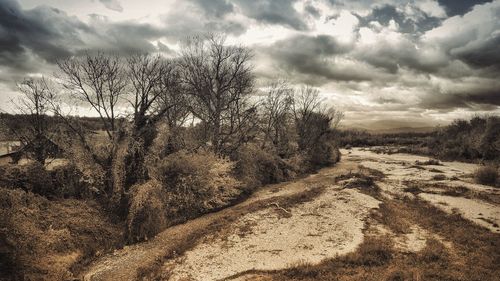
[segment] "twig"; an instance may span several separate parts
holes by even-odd
[[[269,204],[272,205],[276,206],[276,208],[280,209],[286,213],[291,214],[291,212],[282,207],[280,207],[278,203],[274,202],[274,203]]]

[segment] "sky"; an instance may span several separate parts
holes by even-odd
[[[295,85],[309,84],[318,88],[326,102],[345,112],[344,126],[374,129],[411,126],[415,127],[445,125],[457,118],[469,118],[476,114],[500,114],[500,1],[438,0],[379,0],[174,0],[0,0],[0,110],[11,111],[9,100],[17,96],[16,83],[29,76],[53,75],[56,71],[55,61],[60,58],[81,54],[88,50],[102,50],[125,55],[140,52],[160,53],[168,57],[176,57],[187,37],[210,32],[226,33],[228,44],[239,44],[250,48],[254,53],[253,63],[258,87],[279,79],[285,79]]]

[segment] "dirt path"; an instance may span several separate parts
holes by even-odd
[[[343,160],[335,167],[323,169],[319,173],[297,181],[264,187],[243,203],[216,213],[210,214],[166,230],[148,242],[124,248],[95,262],[83,275],[84,280],[194,280],[250,280],[255,272],[283,269],[300,264],[317,264],[323,260],[355,251],[370,230],[394,237],[395,244],[403,251],[420,251],[425,245],[425,241],[430,237],[437,238],[432,233],[415,225],[408,226],[404,234],[396,235],[390,230],[373,224],[371,217],[379,208],[381,201],[360,188],[350,188],[362,182],[352,180],[352,175],[364,167],[383,172],[386,177],[378,179],[377,184],[381,189],[381,196],[387,200],[397,196],[418,197],[448,212],[454,212],[494,232],[500,231],[500,192],[492,188],[471,183],[468,176],[476,167],[470,164],[456,163],[444,163],[440,165],[417,165],[415,161],[424,162],[429,158],[403,154],[383,155],[355,148],[349,151],[343,151]],[[338,180],[341,175],[349,175],[347,180]]]

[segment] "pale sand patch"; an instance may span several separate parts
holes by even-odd
[[[234,226],[234,232],[222,238],[219,234],[213,234],[213,239],[207,239],[207,243],[202,243],[175,260],[171,260],[165,263],[162,271],[166,273],[163,277],[168,280],[181,280],[185,278],[192,280],[218,280],[251,270],[268,270],[283,269],[298,263],[318,263],[327,258],[331,258],[354,251],[363,240],[364,221],[372,208],[377,208],[380,202],[372,197],[360,193],[354,189],[342,190],[328,188],[325,192],[311,201],[290,208],[291,217],[284,217],[273,207],[243,216]],[[243,233],[237,230],[246,229]]]
[[[362,165],[370,165],[369,162],[373,162],[371,165],[382,165],[382,169],[386,169],[388,171],[404,168],[411,171],[410,173],[403,173],[406,174],[412,174],[412,172],[417,172],[418,169],[414,168],[409,168],[409,166],[414,165],[416,161],[423,162],[433,158],[422,156],[400,153],[392,154],[380,154],[360,148],[353,148],[350,154],[346,155],[347,158],[363,159]],[[441,170],[447,176],[461,176],[473,173],[480,165],[460,162],[454,162],[439,162],[443,165],[428,165],[420,166],[426,169],[424,170],[419,170],[423,173],[431,173],[433,176],[435,173],[427,171],[430,169],[434,169]]]
[[[419,197],[429,202],[435,206],[449,213],[457,211],[465,218],[470,220],[494,232],[500,232],[500,228],[498,226],[500,223],[500,207],[482,201],[460,197],[455,197],[442,195],[422,193]]]
[[[472,191],[500,195],[500,188],[484,185],[473,183],[456,180],[455,181],[451,181],[447,182],[447,185],[451,187],[459,187],[461,186],[466,188]]]

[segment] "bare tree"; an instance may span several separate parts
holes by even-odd
[[[154,56],[148,55],[136,55],[128,58],[128,75],[133,87],[133,97],[131,102],[134,110],[134,131],[138,132],[145,127],[150,127],[160,120],[166,115],[171,119],[183,104],[185,109],[187,106],[178,98],[181,94],[179,73],[174,61],[165,59],[158,55]],[[172,107],[176,107],[177,111],[173,110]]]
[[[82,101],[92,108],[98,115],[106,135],[107,142],[94,132],[89,133],[83,130],[79,123],[62,113],[60,106],[55,103],[53,107],[55,114],[61,118],[70,130],[77,134],[82,147],[91,157],[94,163],[82,164],[84,166],[95,166],[104,173],[104,190],[116,206],[120,202],[123,191],[123,162],[120,156],[127,145],[122,143],[119,132],[117,107],[125,92],[127,84],[127,79],[122,60],[115,56],[111,56],[100,52],[94,55],[90,54],[80,57],[73,57],[58,61],[60,72],[59,79],[63,87],[67,90],[76,98]]]
[[[331,129],[337,127],[343,117],[343,113],[332,107],[328,107],[324,105],[324,101],[320,98],[318,90],[310,86],[303,86],[296,92],[293,105],[293,111],[298,138],[299,149],[304,150],[311,148],[326,134],[332,131]]]
[[[47,114],[49,110],[49,102],[52,98],[53,94],[49,88],[48,81],[44,78],[36,79],[32,78],[28,78],[17,85],[21,94],[20,98],[13,102],[21,115],[16,121],[7,123],[10,130],[22,143],[25,148],[25,152],[32,155],[35,160],[43,164],[49,156],[54,156],[53,146],[48,135],[48,129],[49,123],[47,119]],[[26,122],[19,122],[24,117]]]
[[[176,64],[170,75],[164,75],[162,78],[162,93],[158,102],[156,112],[163,112],[163,116],[167,123],[169,129],[175,131],[186,123],[190,115],[189,97],[187,96],[182,84],[180,69]]]
[[[224,36],[211,35],[204,38],[196,37],[189,41],[180,60],[181,74],[184,89],[190,97],[191,102],[190,106],[192,114],[206,126],[207,138],[211,143],[213,150],[217,153],[227,153],[240,143],[245,141],[243,131],[248,131],[247,121],[251,120],[250,116],[255,113],[254,109],[248,107],[245,99],[253,90],[253,78],[250,65],[251,53],[247,49],[236,46],[226,46]]]
[[[115,140],[117,114],[116,110],[117,104],[124,93],[124,89],[126,86],[126,79],[121,61],[118,57],[110,56],[100,52],[94,55],[88,54],[83,57],[73,57],[58,61],[58,66],[62,73],[59,78],[62,80],[62,85],[76,97],[91,106],[99,116],[102,122],[109,139]]]
[[[290,126],[291,126],[293,122],[292,118],[293,90],[285,81],[280,81],[270,85],[266,96],[262,103],[262,128],[264,135],[264,139],[262,143],[262,149],[270,142],[277,149],[280,154],[285,152],[281,150],[286,150],[291,138]]]
[[[128,65],[128,75],[132,88],[130,102],[134,110],[131,136],[132,138],[129,142],[128,154],[125,158],[126,166],[126,184],[130,185],[147,178],[147,170],[145,164],[146,155],[149,148],[157,134],[157,122],[166,120],[169,130],[172,134],[163,134],[169,138],[178,137],[177,128],[182,125],[187,117],[189,110],[180,82],[179,68],[174,60],[169,60],[157,55],[153,55],[142,54],[132,56],[127,59]],[[170,139],[165,141],[169,143]]]

